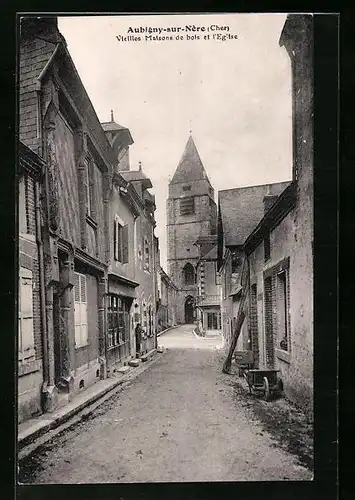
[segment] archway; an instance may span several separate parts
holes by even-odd
[[[185,301],[185,308],[184,306],[185,312],[185,322],[186,324],[190,324],[193,323],[194,319],[194,300],[192,296],[188,296]]]

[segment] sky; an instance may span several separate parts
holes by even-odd
[[[244,186],[283,181],[291,179],[292,163],[291,115],[292,112],[290,60],[285,48],[279,46],[279,39],[286,18],[285,14],[206,14],[200,15],[135,15],[58,17],[58,27],[66,40],[69,51],[100,121],[109,121],[111,108],[116,122],[130,129],[134,142],[130,149],[131,169],[136,170],[140,160],[144,172],[151,178],[157,206],[156,214],[157,226],[155,233],[159,238],[162,265],[166,270],[166,201],[168,194],[168,184],[174,173],[191,132],[210,181],[216,191]],[[190,25],[207,28],[212,26],[225,27],[230,29],[200,32],[200,39],[188,40],[175,40],[176,33],[171,33],[172,41],[145,41],[145,33],[127,33],[130,27],[184,27]],[[212,34],[233,34],[239,37],[227,40],[213,39]],[[118,41],[116,36],[140,36],[142,41]],[[211,39],[203,39],[207,33]]]

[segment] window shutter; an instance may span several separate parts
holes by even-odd
[[[95,173],[95,166],[94,162],[90,161],[88,168],[89,195],[90,199],[90,216],[96,220],[96,194]]]
[[[114,221],[114,260],[118,260],[117,249],[117,223],[115,219]]]
[[[122,263],[128,263],[129,259],[129,242],[128,237],[129,235],[128,230],[128,226],[126,223],[126,225],[122,227]]]
[[[74,294],[75,305],[74,309],[75,317],[75,340],[76,348],[87,344],[88,342],[87,312],[87,289],[86,276],[79,273],[75,273]]]
[[[81,313],[81,345],[86,345],[88,340],[87,315],[87,288],[86,277],[85,275],[81,275],[81,282],[80,293],[81,303],[80,307]]]
[[[24,268],[20,274],[20,314],[21,318],[19,336],[20,334],[20,342],[22,357],[27,358],[34,356],[34,339],[33,316],[33,288],[32,271],[25,269]]]
[[[77,348],[81,345],[81,319],[80,288],[80,284],[81,278],[79,273],[75,273],[74,288],[74,313],[75,319],[74,323],[75,327],[75,342]]]

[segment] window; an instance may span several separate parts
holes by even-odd
[[[145,239],[144,242],[144,270],[149,272],[150,270],[150,252],[149,243],[147,239]]]
[[[265,347],[266,363],[269,369],[274,368],[274,336],[273,313],[273,277],[266,277],[264,280],[264,299],[265,303],[264,307],[265,315]]]
[[[240,256],[235,253],[232,253],[232,270],[231,268],[232,274],[238,272],[239,266],[240,268],[241,261]]]
[[[35,216],[33,215],[33,211],[34,187],[34,181],[26,172],[19,181],[19,232],[35,235]]]
[[[129,252],[128,245],[129,247],[128,234],[128,225],[124,225],[116,215],[114,222],[114,260],[123,263],[128,263],[129,259]]]
[[[186,185],[188,186],[183,186],[183,191],[190,191],[191,189],[191,185]]]
[[[110,348],[126,343],[129,339],[128,328],[129,328],[128,317],[127,312],[128,312],[126,304],[122,298],[122,297],[115,295],[108,295],[108,319],[107,342],[107,347]]]
[[[184,279],[184,283],[187,285],[191,285],[195,283],[195,272],[194,268],[191,263],[187,263],[184,267],[183,269]]]
[[[88,344],[88,333],[87,310],[87,283],[86,276],[82,274],[75,272],[74,295],[74,299],[75,307],[74,305],[75,317],[75,347],[78,348],[84,346]]]
[[[194,198],[195,197],[187,197],[189,198],[184,198],[180,200],[180,215],[186,215],[193,214],[195,213]]]
[[[271,252],[270,243],[270,236],[269,232],[266,233],[264,237],[264,260],[266,261],[270,259],[270,250]]]
[[[94,176],[95,164],[91,161],[85,160],[84,184],[85,200],[86,211],[86,215],[94,219],[96,218],[95,201],[95,180]]]
[[[289,336],[288,313],[288,277],[285,269],[277,274],[277,307],[278,329],[278,345],[277,347],[285,351],[289,351]]]
[[[19,360],[23,362],[33,360],[35,356],[34,341],[33,307],[33,282],[32,271],[22,267],[20,268],[19,291],[18,297],[19,299],[19,311],[18,350]]]

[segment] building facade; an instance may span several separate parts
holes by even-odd
[[[132,314],[132,325],[133,331],[139,323],[144,329],[144,334],[141,349],[144,353],[156,348],[157,343],[156,330],[156,248],[154,230],[156,225],[154,214],[156,208],[154,195],[148,191],[152,186],[151,180],[145,176],[140,164],[138,170],[122,170],[119,172],[127,183],[127,188],[132,190],[136,198],[138,210],[138,216],[136,217],[133,232],[133,250],[135,262],[135,279],[139,284],[136,290]]]
[[[260,361],[263,365],[279,369],[285,393],[291,399],[311,413],[313,409],[313,90],[312,56],[313,34],[313,20],[311,15],[291,15],[287,18],[280,40],[280,45],[284,45],[290,55],[292,64],[293,124],[293,179],[291,184],[284,190],[245,243],[245,250],[250,266],[250,292],[255,304],[250,320],[258,331],[260,348]],[[264,332],[258,325],[264,317]]]
[[[110,374],[117,366],[136,356],[134,329],[139,322],[146,330],[143,349],[146,353],[156,347],[156,291],[154,240],[154,197],[147,189],[153,185],[140,170],[131,172],[129,162],[129,146],[134,142],[128,129],[117,124],[111,115],[111,122],[100,123],[71,58],[64,39],[58,30],[56,17],[22,19],[20,46],[20,114],[19,133],[21,142],[19,188],[19,369],[18,374],[20,421],[38,413],[48,411],[65,404],[77,393]]]
[[[203,333],[207,330],[221,330],[220,299],[220,286],[219,275],[217,271],[217,235],[212,235],[208,237],[199,237],[195,244],[199,248],[200,256],[198,261],[196,274],[198,293],[196,299],[197,319],[199,328]]]
[[[19,151],[18,188],[19,209],[18,214],[19,247],[18,306],[18,417],[20,422],[41,413],[41,396],[44,379],[44,367],[46,358],[43,347],[42,331],[45,311],[44,294],[44,266],[42,232],[40,208],[40,194],[42,190],[44,167],[44,161],[24,144],[20,143]]]
[[[311,15],[288,15],[279,43],[287,49],[291,59],[293,112],[293,158],[292,181],[285,184],[274,185],[274,189],[258,187],[257,203],[252,211],[254,215],[263,208],[263,214],[253,229],[246,224],[227,216],[229,208],[237,215],[240,202],[239,189],[230,200],[228,192],[219,194],[219,229],[221,233],[219,251],[221,278],[229,283],[229,289],[235,287],[234,293],[230,294],[236,302],[234,312],[231,305],[232,314],[245,319],[240,329],[232,331],[232,336],[238,337],[237,349],[253,351],[255,368],[277,369],[285,395],[311,415],[313,411],[313,89],[313,62],[312,57],[313,35],[313,20]],[[237,252],[241,267],[235,268],[237,283],[233,283],[233,252]],[[235,238],[241,227],[243,236],[242,241]],[[235,227],[235,235],[227,229]],[[222,303],[223,312],[229,305]],[[222,297],[228,297],[228,289]]]
[[[199,247],[194,244],[199,237],[216,234],[217,218],[217,211],[214,199],[214,190],[209,180],[192,137],[190,136],[187,142],[184,152],[171,181],[169,185],[169,196],[167,202],[167,233],[168,249],[167,253],[168,273],[179,289],[179,297],[177,311],[177,322],[182,323],[193,323],[197,320],[196,301],[198,290],[196,275],[197,266],[200,256]]]
[[[225,342],[229,343],[235,327],[238,312],[241,288],[240,286],[243,261],[243,244],[250,233],[257,225],[263,216],[265,208],[271,206],[281,192],[288,186],[289,182],[282,182],[223,190],[218,192],[218,267],[221,283],[220,295],[221,319],[222,334]],[[239,338],[237,348],[244,349],[251,345],[250,333],[245,324],[242,328],[242,334]]]

